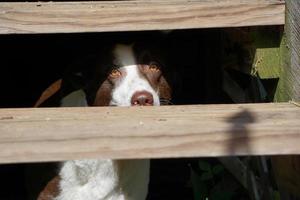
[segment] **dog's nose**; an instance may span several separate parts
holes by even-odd
[[[131,99],[131,105],[134,106],[153,106],[153,95],[150,93],[146,91],[139,91],[134,93]]]

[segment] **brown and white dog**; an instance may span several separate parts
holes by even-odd
[[[68,94],[61,99],[60,106],[157,106],[169,103],[171,98],[171,89],[164,75],[164,68],[158,57],[153,56],[149,51],[140,47],[136,44],[132,45],[116,44],[111,49],[111,54],[103,54],[107,56],[99,61],[94,71],[88,75],[83,87],[73,91],[66,90]],[[148,189],[150,160],[111,160],[77,160],[67,161],[63,163],[58,176],[53,179],[40,194],[39,200],[142,200],[146,199]],[[64,80],[57,82],[44,92],[36,106],[38,106],[63,87]],[[85,76],[85,72],[75,73],[74,76],[80,77]]]

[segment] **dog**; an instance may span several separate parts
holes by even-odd
[[[97,63],[92,67],[87,64],[84,68],[80,70],[72,68],[72,73],[69,72],[65,78],[57,81],[48,88],[41,96],[35,106],[40,106],[59,93],[64,93],[63,98],[58,98],[59,106],[157,106],[170,104],[171,100],[172,92],[170,84],[166,76],[166,68],[164,62],[160,59],[161,55],[156,53],[152,54],[151,48],[147,49],[144,44],[134,43],[136,44],[116,44],[104,49],[100,55],[96,57]],[[58,175],[50,181],[40,194],[37,200],[143,200],[147,198],[150,168],[150,160],[98,160],[94,160],[75,160],[63,162]]]

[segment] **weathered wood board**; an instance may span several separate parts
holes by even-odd
[[[286,18],[285,33],[281,47],[281,67],[279,81],[275,97],[275,101],[279,102],[290,101],[288,100],[300,101],[300,25],[300,0],[286,0]],[[282,192],[286,192],[288,194],[292,194],[300,198],[300,156],[277,156],[272,158],[272,165],[276,179],[277,184]]]
[[[282,47],[282,64],[280,80],[279,87],[276,98],[277,101],[286,101],[291,100],[300,101],[300,25],[299,27],[300,21],[300,1],[290,0],[287,3],[286,21],[287,20],[285,28],[285,46]]]
[[[109,1],[87,2],[23,2],[19,3],[13,2],[0,3],[0,34],[33,33],[62,33],[85,32],[124,31],[157,30],[222,27],[233,27],[284,24],[284,17],[285,5],[283,0],[253,0],[249,1],[243,0],[228,0],[224,1],[208,0],[203,1],[193,0],[178,0],[174,1],[156,0],[149,1],[137,0],[131,1]]]
[[[289,103],[280,104],[248,104],[214,105],[171,106],[151,107],[111,107],[61,108],[0,109],[0,163],[47,161],[55,161],[72,159],[95,158],[113,158],[117,159],[136,158],[192,157],[210,156],[246,155],[300,154],[300,107]]]

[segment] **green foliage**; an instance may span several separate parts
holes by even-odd
[[[229,200],[234,199],[238,191],[241,187],[236,182],[229,174],[224,168],[221,164],[217,163],[218,164],[212,164],[206,161],[201,160],[198,162],[198,166],[191,167],[191,179],[194,195],[194,200]]]
[[[198,163],[200,170],[204,171],[203,172],[201,175],[200,179],[203,181],[210,180],[212,180],[214,177],[214,175],[217,175],[221,173],[224,169],[222,165],[218,165],[212,166],[207,162],[201,161],[201,159]]]
[[[191,178],[192,184],[194,195],[194,199],[197,200],[205,200],[208,195],[208,189],[205,183],[200,177],[194,170],[191,170]]]
[[[204,161],[199,160],[198,163],[200,169],[204,171],[210,171],[211,167],[209,163]]]
[[[213,174],[217,175],[223,172],[224,168],[222,165],[218,165],[214,166],[212,170]]]

